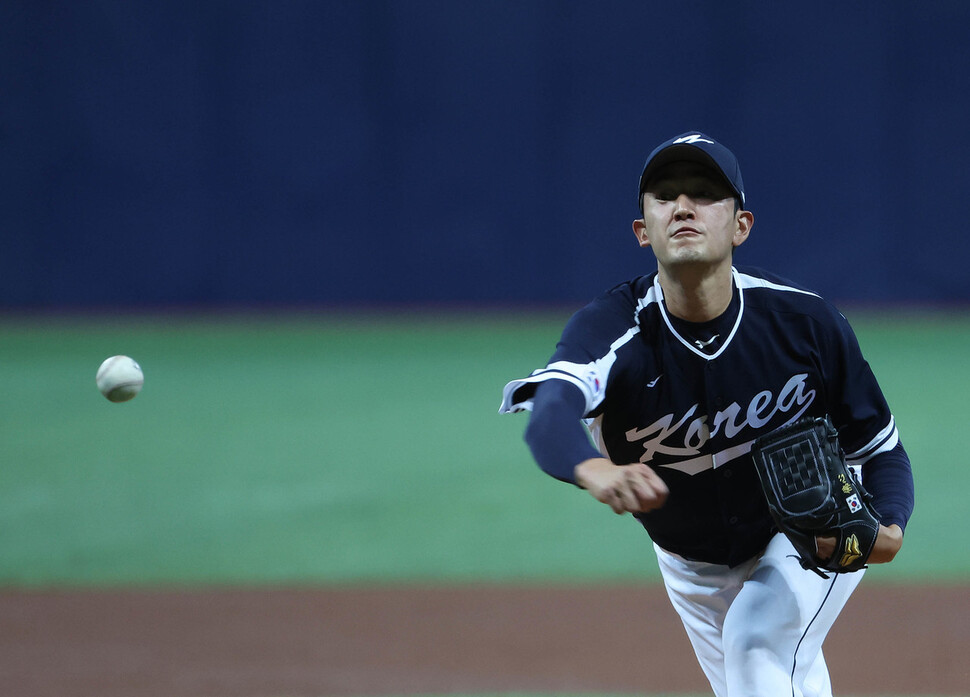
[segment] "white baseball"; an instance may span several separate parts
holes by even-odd
[[[96,376],[96,382],[99,390],[110,402],[123,402],[133,399],[140,391],[144,383],[144,377],[143,372],[138,363],[128,356],[116,355],[105,360],[98,369]]]

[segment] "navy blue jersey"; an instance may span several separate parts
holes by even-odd
[[[637,516],[657,545],[687,558],[734,565],[760,552],[774,531],[750,456],[753,439],[803,416],[831,416],[850,465],[860,468],[873,456],[893,450],[899,442],[893,416],[849,325],[837,309],[816,294],[783,279],[755,269],[734,270],[734,296],[729,310],[711,322],[689,323],[667,314],[656,272],[617,286],[573,315],[547,367],[506,385],[501,412],[529,410],[537,385],[549,379],[566,380],[585,395],[587,423],[598,449],[615,464],[646,462],[658,472],[671,489],[663,508]]]

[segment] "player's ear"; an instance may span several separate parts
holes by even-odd
[[[650,243],[648,238],[646,225],[642,219],[637,219],[633,221],[633,229],[638,242],[641,247],[648,247]]]
[[[747,238],[754,223],[754,216],[752,212],[744,210],[739,210],[736,216],[736,228],[733,239],[733,246],[737,247],[743,243]]]

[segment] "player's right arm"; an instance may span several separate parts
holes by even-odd
[[[544,471],[560,480],[574,483],[585,489],[597,500],[611,507],[617,514],[646,512],[662,506],[668,493],[665,483],[651,468],[642,463],[619,466],[601,455],[592,445],[581,420],[584,415],[586,400],[581,390],[573,384],[563,380],[553,379],[543,383],[536,388],[531,418],[525,433],[525,439],[536,461]]]

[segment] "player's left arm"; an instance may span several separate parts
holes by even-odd
[[[902,444],[888,403],[869,364],[863,356],[857,337],[844,316],[836,312],[827,326],[830,331],[822,332],[824,363],[827,384],[836,386],[829,394],[828,409],[837,427],[849,464],[861,470],[863,487],[870,493],[880,526],[874,547],[868,559],[869,563],[884,563],[892,561],[901,548],[905,529],[914,507],[914,482],[909,458]],[[816,538],[820,557],[825,558],[822,552],[834,549],[834,539]]]
[[[869,558],[869,563],[887,563],[893,561],[902,546],[905,529],[915,505],[914,482],[909,458],[900,442],[892,450],[873,456],[863,467],[863,485],[872,496],[872,503],[880,522],[880,529],[873,549]]]
[[[897,523],[887,526],[880,524],[875,543],[868,559],[868,563],[878,564],[891,562],[901,548],[903,539],[903,531]],[[836,537],[816,537],[816,543],[819,559],[829,560],[835,553]]]
[[[889,526],[881,525],[873,548],[868,559],[868,563],[876,564],[891,562],[901,548],[903,539],[903,531],[897,523]],[[816,542],[819,559],[829,559],[835,554],[836,537],[817,537]]]
[[[915,504],[914,483],[910,460],[901,442],[898,442],[892,450],[874,455],[863,465],[863,485],[873,497],[873,504],[878,514],[881,525],[875,546],[869,558],[870,563],[884,563],[892,561],[901,548],[905,529]]]
[[[880,520],[880,526],[874,546],[867,562],[875,564],[891,562],[901,549],[905,528],[914,507],[914,487],[910,461],[901,443],[897,443],[892,450],[874,455],[863,467],[863,484],[873,497],[873,504]],[[835,539],[831,537],[820,537],[816,540],[820,559],[829,559],[834,552]]]

